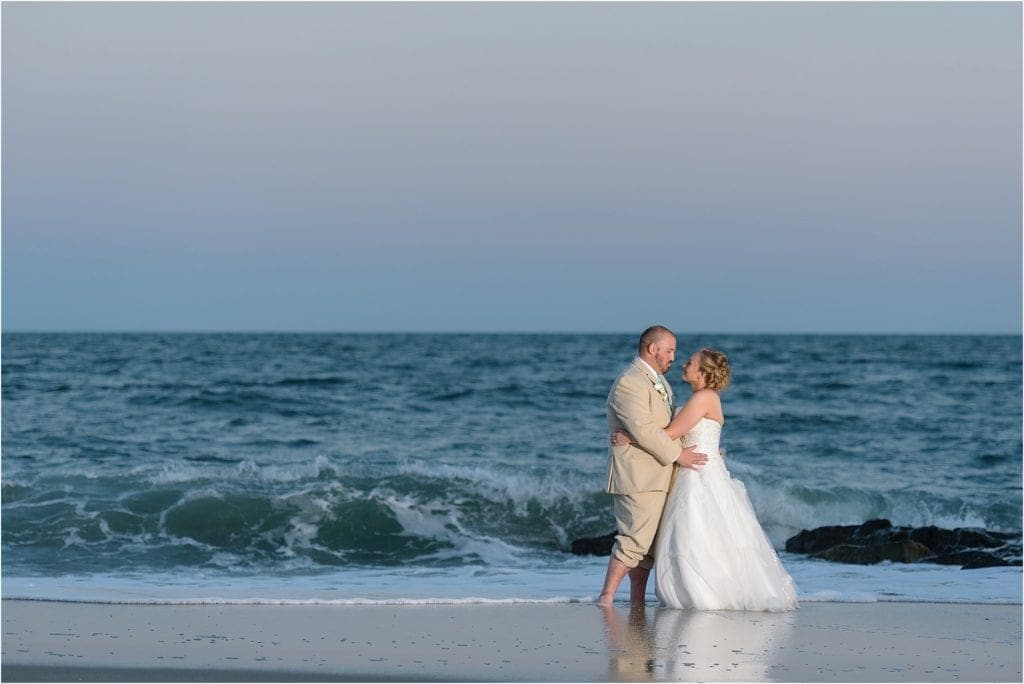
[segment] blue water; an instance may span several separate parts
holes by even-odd
[[[611,381],[633,356],[634,335],[74,334],[6,334],[2,338],[2,571],[4,596],[90,600],[169,601],[205,600],[262,601],[587,600],[597,594],[606,559],[574,557],[566,551],[572,538],[604,534],[614,528],[606,482],[606,397]],[[723,439],[731,472],[745,483],[759,517],[776,547],[801,529],[885,517],[897,525],[977,526],[1006,531],[1021,530],[1021,339],[1013,336],[838,336],[682,335],[679,356],[706,345],[728,353],[735,382],[723,395],[727,421]],[[913,565],[848,566],[781,554],[805,600],[923,600],[1021,602],[1020,568],[961,571],[957,566]],[[668,375],[683,396],[679,362]]]

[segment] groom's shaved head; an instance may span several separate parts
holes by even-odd
[[[643,355],[647,349],[649,345],[657,343],[668,337],[675,337],[671,330],[661,325],[655,325],[646,329],[640,336],[638,347],[638,353]]]

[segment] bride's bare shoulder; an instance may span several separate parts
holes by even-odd
[[[710,402],[716,404],[720,402],[718,392],[712,389],[701,389],[694,391],[692,397],[696,400],[702,402]]]
[[[702,389],[694,391],[692,398],[699,406],[721,413],[721,400],[718,392],[712,389]]]

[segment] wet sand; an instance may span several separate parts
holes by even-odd
[[[7,600],[3,601],[2,675],[3,681],[583,681],[1022,681],[1021,606],[919,603],[805,603],[798,612],[778,614],[725,612],[704,613],[647,607],[638,611],[622,605],[608,611],[586,604],[369,605],[136,605]]]

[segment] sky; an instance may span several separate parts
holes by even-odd
[[[2,3],[2,330],[43,331],[635,332],[655,322],[687,332],[1020,333],[1022,324],[1022,20],[1020,3],[25,3]]]

